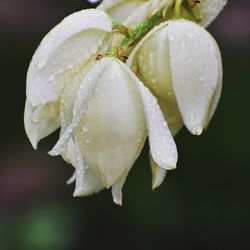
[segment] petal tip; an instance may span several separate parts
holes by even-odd
[[[116,205],[121,206],[122,206],[122,197],[118,197],[120,198],[114,198],[113,201]]]
[[[177,166],[176,164],[172,165],[167,165],[165,169],[168,170],[174,170],[178,167]]]
[[[159,183],[154,182],[153,184],[152,182],[152,191],[154,191],[160,186]]]
[[[29,135],[27,133],[26,131],[26,133],[31,144],[34,149],[37,150],[38,143],[39,141],[35,136]]]
[[[53,150],[51,150],[47,153],[51,156],[57,156],[58,155],[56,151],[52,149]]]
[[[79,190],[77,189],[75,189],[73,193],[73,196],[74,198],[84,196],[84,195],[79,188]]]
[[[171,165],[164,163],[166,164],[162,163],[161,165],[161,169],[162,168],[166,170],[174,170],[178,167],[177,166],[176,164],[171,164]]]
[[[196,126],[198,127],[194,127],[191,131],[192,134],[195,135],[200,136],[201,135],[203,131],[203,127],[201,126]]]
[[[37,147],[38,143],[36,142],[31,142],[32,147],[36,150],[37,150]]]

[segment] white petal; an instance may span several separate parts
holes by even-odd
[[[182,20],[178,21],[168,22],[166,28],[168,32],[170,59],[170,63],[172,75],[172,81],[173,87],[184,123],[191,133],[199,135],[206,125],[206,117],[208,113],[210,104],[215,91],[221,80],[221,60],[218,46],[210,34],[200,26],[192,22]]]
[[[147,123],[148,133],[149,140],[151,153],[154,160],[159,166],[163,168],[168,170],[176,168],[177,158],[178,158],[176,146],[173,138],[166,122],[162,113],[155,97],[151,93],[136,77],[126,66],[121,63],[125,70],[127,70],[134,79],[141,97],[143,105]]]
[[[76,163],[76,185],[74,193],[74,196],[86,196],[91,195],[100,191],[105,187],[101,184],[101,183],[92,172],[83,160],[81,152],[77,142],[75,140],[75,145],[76,157],[75,161]]]
[[[122,204],[122,189],[127,177],[128,173],[128,171],[126,171],[114,184],[112,187],[112,194],[114,203],[121,206]]]
[[[109,14],[110,15],[117,21],[121,23],[134,11],[140,6],[147,1],[143,0],[104,0],[97,8],[97,9],[102,10]]]
[[[65,83],[64,74],[70,71],[77,71],[77,69],[85,60],[94,55],[105,38],[105,37],[112,29],[112,23],[108,15],[101,11],[90,9],[92,10],[83,10],[75,13],[67,17],[45,36],[33,57],[27,75],[27,87],[26,91],[29,101],[35,106],[58,100],[59,95]]]
[[[167,174],[167,170],[164,169],[160,167],[156,164],[152,158],[151,154],[149,152],[150,159],[150,163],[152,174],[152,189],[154,190],[160,186],[164,180]]]
[[[125,25],[133,28],[140,24],[140,23],[148,18],[149,18],[158,11],[165,7],[167,8],[173,5],[174,1],[175,0],[149,0],[134,10],[123,23]]]
[[[116,59],[104,58],[103,60],[108,62],[108,66],[103,73],[99,76],[95,91],[88,105],[88,110],[83,116],[75,131],[75,137],[77,138],[81,152],[85,161],[97,177],[102,181],[103,185],[107,188],[111,186],[122,176],[125,171],[129,171],[142,149],[146,135],[146,126],[144,114],[140,96],[135,85],[135,81],[126,70],[121,67],[122,63]],[[81,110],[83,106],[79,101],[81,97],[78,94],[75,104],[75,111]]]
[[[87,170],[82,171],[82,169],[78,169],[76,172],[76,185],[75,190],[73,195],[76,197],[77,196],[87,196],[100,192],[104,187],[102,183],[100,181],[94,174],[90,168],[85,169]]]
[[[53,103],[34,108],[33,107],[29,100],[26,100],[25,107],[24,118],[24,122],[26,133],[33,147],[36,149],[39,141],[53,132],[60,127],[59,115],[57,105],[58,107],[58,103],[56,104]]]
[[[179,112],[174,106],[178,104],[172,104],[171,106],[171,102],[166,101],[156,95],[157,100],[162,112],[170,130],[173,137],[177,135],[183,127],[183,122],[181,116]]]
[[[62,95],[61,106],[61,114],[62,132],[59,139],[57,143],[54,148],[48,153],[52,155],[57,155],[62,154],[65,150],[75,128],[76,128],[87,109],[88,108],[88,104],[93,94],[101,75],[104,71],[109,65],[110,61],[108,60],[102,60],[97,62],[89,69],[86,74],[84,69],[76,75],[72,84],[67,86],[64,91]]]
[[[68,179],[67,183],[68,185],[73,184],[76,180],[76,171],[74,171],[73,175],[69,178],[71,179]]]
[[[197,4],[197,5],[194,9],[197,14],[197,16],[201,18],[201,25],[205,27],[207,27],[218,15],[223,9],[226,4],[227,4],[227,0],[202,0],[200,4]]]
[[[74,164],[74,159],[76,159],[76,155],[75,146],[72,136],[69,140],[69,141],[65,150],[61,155],[63,159],[63,160],[72,165],[74,166],[77,164]]]
[[[172,84],[171,70],[169,62],[169,44],[167,39],[167,31],[163,27],[167,24],[163,24],[156,27],[143,38],[133,50],[130,55],[126,63],[146,86],[147,86],[157,99],[166,120],[171,131],[173,135],[176,135],[182,127],[183,125],[182,119],[179,110],[175,96]]]
[[[206,119],[206,124],[205,126],[207,127],[213,116],[217,107],[221,96],[223,79],[223,72],[221,56],[219,49],[217,51],[217,57],[219,62],[218,65],[219,74],[218,79],[218,83],[212,98],[210,104],[208,113]],[[214,40],[216,48],[217,46],[217,45],[215,41]]]
[[[81,152],[79,151],[79,147],[75,143],[73,139],[71,139],[69,143],[70,147],[70,149],[68,152],[68,159],[70,159],[70,162],[76,169],[73,174],[71,178],[67,181],[67,184],[71,184],[75,181],[76,181],[76,185],[74,193],[74,196],[87,196],[98,192],[102,190],[104,187],[101,183],[88,167],[87,167],[82,158]]]

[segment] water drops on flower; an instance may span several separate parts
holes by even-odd
[[[220,52],[215,41],[204,28],[214,19],[226,4],[226,0],[210,1],[163,0],[134,1],[120,0],[115,1],[104,0],[97,9],[79,11],[67,17],[46,35],[33,57],[27,75],[27,96],[24,120],[26,132],[35,149],[39,141],[60,127],[60,136],[56,144],[49,153],[53,155],[60,155],[76,169],[69,183],[76,182],[73,196],[87,196],[98,192],[105,188],[112,188],[113,201],[121,206],[122,200],[122,188],[133,164],[139,155],[148,136],[150,147],[150,160],[152,175],[152,189],[160,186],[168,171],[176,168],[178,155],[176,146],[173,138],[184,124],[192,134],[200,135],[210,122],[219,100],[222,86],[222,66]]]

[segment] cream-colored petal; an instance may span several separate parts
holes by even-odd
[[[219,61],[218,66],[219,74],[218,79],[218,83],[212,98],[209,106],[209,110],[207,114],[205,127],[208,127],[209,123],[211,120],[214,114],[219,102],[221,96],[223,81],[223,72],[221,56],[219,48],[217,51],[217,57]],[[215,41],[214,40],[216,48],[217,46],[217,45]]]
[[[152,174],[152,189],[154,190],[160,186],[164,180],[167,174],[167,170],[160,167],[156,164],[151,155],[151,153],[149,153],[150,161],[151,170]]]
[[[128,171],[124,171],[126,172],[112,185],[112,195],[114,203],[121,206],[122,204],[122,189],[127,177],[128,173]]]
[[[26,99],[24,117],[24,122],[26,133],[32,145],[35,149],[37,149],[37,145],[40,140],[53,132],[60,127],[59,112],[58,107],[58,103],[49,103],[49,104],[37,107],[34,108],[31,103],[27,100]]]
[[[66,149],[69,141],[75,129],[79,123],[84,114],[88,108],[88,105],[96,87],[102,74],[109,65],[110,61],[103,59],[90,66],[92,67],[87,66],[87,71],[84,67],[81,72],[75,75],[71,86],[66,86],[62,94],[61,107],[61,117],[62,131],[60,137],[58,141],[49,154],[54,155],[58,155],[63,153]]]
[[[97,9],[102,10],[109,14],[110,15],[117,21],[121,23],[128,18],[127,17],[132,13],[140,6],[144,3],[148,1],[146,0],[104,0],[97,8]]]
[[[73,139],[71,139],[69,143],[70,145],[70,149],[68,157],[69,160],[70,158],[70,162],[76,169],[71,177],[67,182],[67,184],[72,184],[76,182],[75,190],[74,192],[74,196],[87,196],[98,192],[102,190],[104,187],[97,178],[88,167],[87,167],[82,158],[81,152],[79,151],[79,147],[75,143]]]
[[[172,86],[172,81],[171,70],[169,62],[169,45],[167,37],[167,30],[162,28],[166,24],[162,24],[155,28],[145,36],[142,40],[134,49],[131,53],[127,61],[127,64],[134,72],[139,78],[150,90],[157,98],[159,104],[170,129],[173,135],[177,134],[183,125],[182,119],[179,110]]]
[[[167,101],[166,101],[160,97],[159,97],[156,95],[157,100],[163,114],[165,119],[167,122],[172,135],[174,137],[178,134],[183,127],[183,125],[184,125],[180,114],[178,110],[179,109],[174,109],[173,105]],[[174,105],[177,106],[177,103]]]
[[[149,140],[151,153],[154,160],[159,166],[163,168],[168,170],[176,168],[177,158],[178,158],[176,145],[166,122],[162,113],[155,97],[151,93],[126,66],[121,63],[124,68],[131,76],[135,81],[138,90],[140,94],[143,105],[144,111],[146,117],[148,133]]]
[[[174,0],[149,0],[137,8],[131,13],[123,23],[125,25],[129,27],[135,28],[137,26],[143,21],[149,18],[158,11],[165,7],[166,9],[170,7],[174,4]]]
[[[134,78],[122,67],[123,63],[116,59],[108,58],[102,59],[107,61],[109,65],[101,75],[99,76],[95,91],[88,105],[88,109],[81,120],[75,131],[75,137],[77,138],[81,152],[86,163],[100,180],[106,188],[110,187],[122,176],[125,171],[129,171],[142,148],[145,140],[146,130],[146,126],[144,114],[140,96],[138,92]],[[75,110],[80,110],[81,106],[77,96],[75,104]]]
[[[192,22],[181,20],[179,21],[171,21],[166,24],[166,28],[168,32],[170,59],[170,63],[172,75],[172,82],[177,101],[184,123],[191,133],[198,135],[202,133],[203,129],[206,125],[206,117],[209,111],[209,107],[217,87],[220,83],[221,79],[221,60],[218,46],[210,34],[200,26]]]
[[[100,181],[94,174],[90,168],[85,169],[87,170],[82,171],[82,169],[77,169],[76,172],[76,185],[75,190],[73,195],[76,197],[88,196],[99,192],[104,189],[104,187],[103,185]]]
[[[201,25],[205,27],[207,27],[218,15],[223,9],[226,4],[227,4],[227,0],[202,0],[200,4],[196,4],[198,5],[194,8],[195,13],[197,13],[197,16],[201,18]]]
[[[75,190],[73,195],[76,197],[77,196],[86,196],[91,195],[100,191],[104,188],[104,187],[84,161],[79,147],[77,141],[74,141],[75,145],[76,159],[74,160],[76,169],[76,183]]]
[[[72,136],[69,140],[69,141],[65,150],[61,155],[63,159],[63,160],[72,165],[75,166],[74,161],[74,159],[76,159],[75,153],[76,154],[75,150],[75,146]]]
[[[194,134],[198,134],[202,133],[203,128],[206,127],[213,114],[218,103],[221,91],[222,79],[222,67],[219,49],[215,41],[208,32],[198,25],[192,22],[182,20],[178,21],[170,21],[162,24],[152,30],[145,37],[135,48],[131,53],[127,61],[127,65],[139,76],[157,97],[162,110],[168,122],[177,118],[180,110],[183,120],[188,129]],[[177,98],[178,107],[177,108],[175,97]],[[176,125],[181,127],[180,123]]]
[[[45,36],[33,57],[27,74],[27,87],[26,91],[27,97],[34,107],[35,106],[58,100],[61,90],[68,82],[64,75],[71,71],[77,72],[79,67],[88,59],[92,56],[94,56],[107,35],[112,29],[112,23],[108,15],[101,11],[91,9],[77,12],[67,17]]]
[[[75,170],[70,178],[68,179],[67,184],[68,185],[73,184],[76,180],[76,170]]]

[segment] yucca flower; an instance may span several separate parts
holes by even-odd
[[[122,194],[121,190],[129,171],[140,153],[148,135],[150,144],[152,159],[155,163],[157,168],[162,168],[166,170],[175,169],[177,160],[177,150],[172,136],[155,98],[124,63],[114,57],[105,57],[97,60],[97,55],[105,46],[105,42],[112,30],[112,21],[105,13],[95,10],[84,10],[68,17],[51,31],[44,39],[33,57],[27,76],[27,98],[25,112],[25,125],[27,134],[35,148],[39,140],[48,135],[60,126],[61,130],[59,141],[50,152],[51,155],[62,155],[64,159],[73,165],[76,169],[75,174],[70,182],[76,178],[75,196],[83,196],[95,193],[104,188],[112,187],[112,192],[115,203],[122,204]],[[161,178],[161,171],[153,170],[154,186],[158,186]]]
[[[130,170],[139,155],[148,136],[150,147],[149,155],[152,174],[152,187],[157,188],[165,178],[167,171],[175,168],[177,161],[177,150],[173,138],[185,124],[191,133],[198,135],[207,127],[216,109],[222,89],[222,67],[220,51],[215,41],[204,28],[214,19],[226,4],[226,0],[215,1],[177,0],[105,0],[98,6],[98,10],[83,10],[67,17],[46,35],[33,57],[27,75],[26,103],[24,120],[26,132],[35,150],[40,140],[60,128],[60,138],[49,154],[54,155],[61,155],[63,159],[75,167],[75,171],[68,183],[76,182],[74,196],[84,196],[96,193],[103,189],[112,187],[113,201],[118,204],[122,204],[122,188]]]
[[[132,69],[139,78],[151,91],[155,95],[168,124],[173,136],[179,132],[184,123],[191,133],[198,135],[202,134],[203,129],[207,127],[216,109],[220,98],[222,87],[222,65],[220,52],[216,42],[208,32],[200,26],[206,27],[214,20],[227,3],[227,0],[204,0],[200,1],[190,0],[150,0],[146,1],[134,0],[105,0],[97,7],[109,13],[114,18],[128,27],[134,28],[142,21],[147,22],[148,18],[161,9],[160,15],[162,19],[159,26],[154,27],[139,43],[131,52],[127,61],[127,65]],[[162,176],[166,174],[162,169]],[[151,164],[151,168],[154,169],[154,164]]]
[[[127,64],[151,90],[158,99],[167,121],[175,121],[180,124],[179,111],[180,110],[182,120],[188,129],[192,134],[199,135],[202,133],[203,129],[207,127],[215,111],[220,97],[222,86],[222,63],[219,49],[215,41],[209,33],[203,28],[193,22],[182,19],[178,20],[165,22],[155,28],[144,37],[131,53],[129,58]]]

